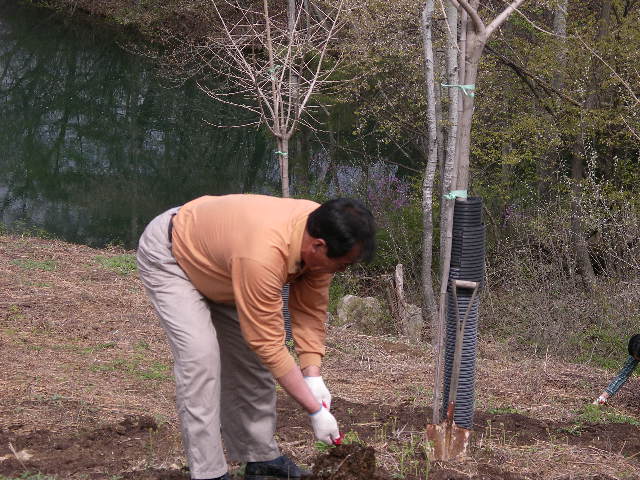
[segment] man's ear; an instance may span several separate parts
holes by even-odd
[[[314,251],[314,252],[326,247],[326,242],[324,239],[320,238],[314,238],[311,244]]]

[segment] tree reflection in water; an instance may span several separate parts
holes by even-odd
[[[90,25],[66,24],[43,9],[16,7],[13,2],[0,1],[0,210],[3,222],[9,226],[21,222],[38,227],[67,240],[97,246],[113,242],[134,248],[141,230],[152,217],[164,209],[203,194],[218,194],[238,192],[279,192],[268,137],[254,129],[216,129],[203,121],[220,124],[239,113],[205,97],[189,84],[176,89],[163,86],[150,66],[137,57],[125,53],[113,42],[113,34]]]

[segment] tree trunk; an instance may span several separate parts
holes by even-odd
[[[568,49],[567,42],[567,20],[568,0],[558,0],[554,15],[553,31],[555,35],[557,48],[556,51],[556,64],[558,67],[555,72],[552,79],[552,87],[557,91],[562,91],[564,88],[564,66],[565,68]],[[537,175],[537,188],[538,196],[541,201],[545,201],[549,199],[549,194],[553,180],[553,174],[557,165],[557,148],[554,147],[547,150],[541,157],[536,165]]]
[[[278,149],[276,153],[278,158],[282,193],[282,197],[287,198],[290,196],[289,183],[288,153],[289,149],[289,141],[288,137],[277,137],[277,145]]]
[[[288,0],[287,6],[288,6],[287,10],[288,24],[289,31],[290,33],[294,31],[295,30],[296,12],[296,0]]]
[[[458,90],[454,88],[448,88],[449,105],[448,106],[448,126],[446,135],[447,139],[444,164],[442,171],[442,193],[445,194],[451,189],[452,178],[454,170],[454,162],[456,151],[458,120],[458,108],[460,95]],[[458,58],[457,54],[458,48],[457,40],[458,24],[458,12],[456,7],[448,1],[446,10],[448,29],[449,34],[447,39],[446,56],[447,82],[451,85],[458,84],[459,80],[458,71]],[[445,232],[445,226],[447,222],[447,213],[444,209],[444,201],[441,205],[441,212],[440,231]],[[440,244],[440,252],[444,251],[444,246],[445,238],[441,233]],[[440,262],[440,269],[443,268],[442,262]]]
[[[467,190],[469,183],[469,162],[472,119],[474,108],[475,89],[462,95],[462,112],[459,121],[456,157],[456,180],[455,185],[457,190]],[[485,43],[485,39],[476,32],[472,23],[467,21],[466,36],[466,55],[464,67],[464,76],[461,78],[464,85],[475,85],[476,81],[479,62]]]
[[[445,252],[450,251],[451,245],[451,232],[448,226],[452,224],[453,208],[453,202],[446,200],[444,195],[451,190],[455,168],[456,146],[457,140],[459,92],[456,88],[449,88],[449,100],[447,142],[444,165],[442,169],[442,196],[440,206],[440,289],[438,313],[438,318],[432,342],[434,353],[434,381],[433,424],[439,423],[441,419],[443,364],[445,334],[446,302],[446,292],[449,270],[449,260]],[[458,9],[450,2],[447,3],[446,18],[448,26],[447,50],[446,59],[448,84],[453,85],[458,84],[458,35]]]
[[[432,338],[436,339],[439,332],[436,301],[433,287],[432,274],[433,252],[433,195],[435,174],[438,161],[438,146],[436,110],[437,100],[435,90],[435,68],[432,38],[432,19],[434,8],[434,0],[428,0],[425,4],[422,12],[421,21],[425,67],[425,82],[427,102],[427,134],[425,150],[427,159],[427,163],[424,174],[422,190],[423,235],[422,247],[422,287],[424,322],[432,326]]]
[[[290,100],[290,108],[294,109],[293,117],[297,118],[299,114],[298,107],[300,104],[300,80],[295,70],[295,59],[292,59],[292,65],[294,68],[290,69],[289,75],[290,91],[291,95]],[[300,19],[296,17],[298,15],[296,3],[296,0],[288,0],[288,27],[291,44],[295,43],[295,36],[299,34],[299,27]],[[304,8],[304,2],[300,8]],[[301,16],[303,12],[299,12]]]
[[[595,280],[595,276],[589,256],[588,247],[584,231],[582,219],[584,214],[580,202],[582,183],[584,179],[584,159],[586,155],[584,143],[584,137],[589,134],[582,127],[575,138],[572,160],[572,206],[571,230],[575,252],[577,273],[581,276],[584,288],[588,291],[592,290]],[[591,76],[585,101],[584,109],[587,113],[597,108],[601,91],[600,81],[601,75],[601,67],[599,59],[593,57],[591,65]],[[595,40],[598,41],[608,34],[611,17],[611,0],[603,1],[600,13],[598,28]]]
[[[444,170],[445,156],[445,144],[446,134],[443,127],[442,88],[440,84],[443,77],[442,72],[446,72],[446,67],[444,66],[445,58],[444,51],[438,49],[435,53],[434,69],[435,83],[434,91],[435,97],[436,131],[438,154],[438,164],[442,172]],[[442,191],[442,182],[440,185]]]
[[[457,119],[460,123],[451,123],[451,127],[457,124],[456,135],[449,138],[448,154],[452,144],[455,144],[455,155],[450,159],[448,155],[446,168],[452,169],[449,176],[446,171],[444,178],[443,192],[449,192],[454,186],[456,190],[467,190],[469,181],[469,164],[471,125],[474,102],[474,91],[480,57],[488,38],[524,0],[515,0],[486,27],[478,15],[477,10],[480,0],[474,0],[469,3],[465,0],[456,0],[456,4],[465,10],[461,27],[463,47],[458,48],[452,19],[457,18],[457,9],[451,6],[452,0],[447,11],[447,20],[449,29],[448,60],[448,69],[452,103],[449,112],[457,111],[452,102],[463,92],[462,116]],[[446,297],[451,255],[452,233],[454,199],[443,195],[441,211],[441,243],[442,249],[440,253],[441,276],[438,325],[444,326],[446,315]],[[442,381],[442,355],[437,355],[435,361],[435,381],[433,414],[434,424],[441,421],[440,409],[442,402],[437,389]],[[460,75],[462,85],[459,84],[453,63],[459,49],[465,64],[459,65],[465,76]],[[474,86],[470,92],[465,88],[470,85]],[[444,330],[441,337],[443,342]],[[450,183],[445,182],[450,179]]]
[[[571,231],[576,262],[577,273],[581,276],[585,290],[592,291],[595,276],[589,256],[587,244],[582,223],[583,212],[580,201],[582,185],[582,181],[584,178],[584,165],[583,152],[584,146],[579,136],[575,143],[572,158],[571,172],[572,176],[571,227]]]

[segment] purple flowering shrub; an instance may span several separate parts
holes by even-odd
[[[396,176],[396,172],[392,170],[387,170],[380,168],[375,168],[369,175],[366,194],[368,203],[372,211],[384,216],[385,212],[392,212],[407,206],[410,204],[410,185],[408,181],[402,180]]]
[[[405,267],[405,285],[409,298],[419,296],[419,286],[421,258],[422,214],[421,209],[420,188],[416,186],[414,178],[402,178],[398,176],[397,166],[379,161],[368,166],[366,170],[355,167],[341,167],[334,186],[335,196],[341,196],[358,198],[368,206],[374,215],[378,229],[376,258],[369,268],[380,273],[391,273],[397,264],[402,263]]]

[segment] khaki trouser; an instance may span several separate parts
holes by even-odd
[[[137,257],[140,278],[166,332],[174,358],[174,371],[176,386],[176,400],[183,440],[192,478],[209,478],[223,475],[227,470],[221,435],[230,460],[241,462],[272,460],[280,455],[274,436],[276,420],[274,379],[242,337],[235,307],[209,301],[197,291],[172,255],[168,229],[170,217],[178,210],[174,208],[156,217],[146,228],[140,239]]]

